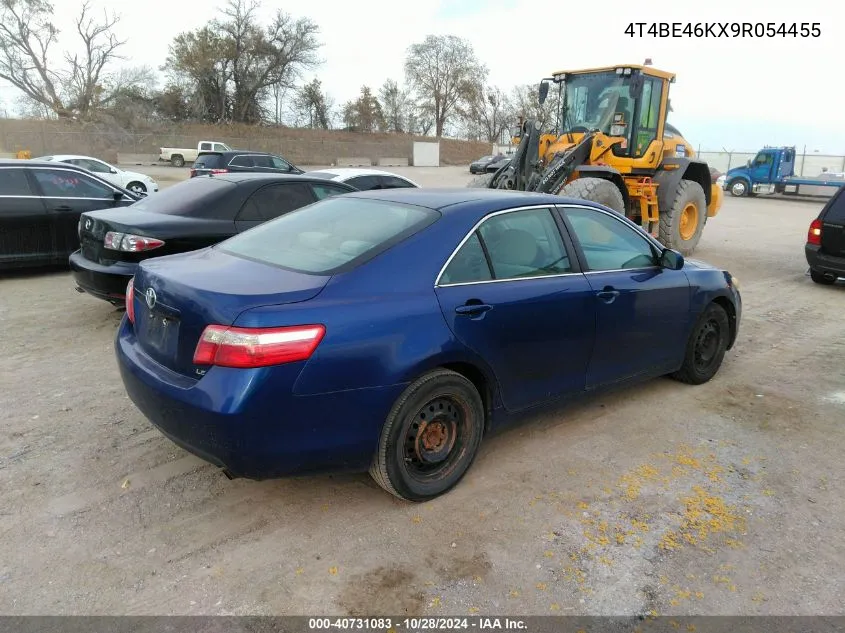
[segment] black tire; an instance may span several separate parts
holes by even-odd
[[[185,161],[183,155],[171,155],[171,164],[175,167],[182,167],[185,165]]]
[[[666,247],[681,252],[685,257],[691,255],[700,240],[706,222],[707,212],[706,198],[703,188],[696,182],[688,180],[681,180],[677,187],[671,207],[665,210],[661,209],[659,215],[659,241]],[[685,213],[694,213],[694,220],[684,220]],[[694,212],[686,210],[690,207],[695,207]],[[687,223],[692,221],[692,227]]]
[[[724,308],[715,303],[710,303],[700,316],[688,339],[684,360],[680,369],[670,376],[675,379],[688,384],[697,385],[707,382],[717,373],[723,361],[730,335],[730,328],[728,316]]]
[[[592,178],[586,177],[573,180],[559,189],[557,195],[592,201],[603,205],[623,214],[625,213],[625,205],[622,193],[616,185],[611,181],[600,178]]]
[[[413,502],[427,501],[447,492],[459,482],[473,462],[483,435],[485,413],[481,397],[472,383],[463,376],[450,370],[440,369],[425,374],[412,383],[395,402],[384,424],[377,451],[369,472],[378,485],[396,497]],[[434,447],[426,446],[427,441],[436,443]]]
[[[493,173],[485,173],[474,177],[470,179],[466,186],[468,188],[489,188],[495,174]]]
[[[737,197],[749,196],[749,188],[747,184],[744,180],[740,179],[733,179],[728,185],[728,189],[732,196]]]
[[[812,281],[818,284],[827,285],[833,285],[836,281],[836,276],[828,276],[821,272],[811,269],[810,274]]]
[[[134,181],[127,184],[126,188],[130,191],[137,193],[147,193],[147,188],[142,182]]]

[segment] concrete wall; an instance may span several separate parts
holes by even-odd
[[[439,143],[425,142],[414,142],[413,147],[413,165],[420,167],[440,167],[440,148]]]
[[[329,165],[341,158],[366,158],[376,165],[381,158],[405,159],[412,163],[414,141],[439,141],[439,163],[446,165],[467,164],[490,151],[489,143],[395,134],[384,134],[237,125],[174,125],[158,129],[134,132],[102,126],[49,121],[17,119],[0,119],[0,152],[31,151],[34,157],[54,153],[76,153],[95,156],[106,160],[117,155],[158,155],[160,147],[195,147],[200,140],[219,140],[235,148],[276,153],[299,165]]]

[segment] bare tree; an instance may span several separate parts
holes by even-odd
[[[330,97],[323,91],[320,79],[314,78],[313,80],[299,89],[294,100],[294,105],[297,111],[298,119],[304,122],[305,126],[310,128],[331,129],[332,109],[332,103]]]
[[[402,87],[393,79],[389,79],[380,87],[379,98],[387,130],[393,132],[400,133],[411,131],[409,127],[409,120],[413,106],[409,93],[406,89]]]
[[[474,139],[482,139],[489,142],[500,142],[503,133],[509,126],[513,125],[513,118],[510,101],[502,90],[497,87],[479,87],[476,91],[472,100],[464,110],[464,118],[467,124],[468,136]]]
[[[59,117],[71,117],[71,112],[66,108],[61,96],[61,77],[50,66],[48,59],[51,47],[57,42],[58,29],[49,21],[54,9],[47,0],[0,0],[0,77],[19,89],[32,102],[43,105]]]
[[[436,136],[442,136],[444,128],[461,103],[470,102],[486,78],[487,70],[478,60],[471,45],[467,41],[452,35],[430,35],[422,42],[409,47],[405,63],[405,70],[408,84],[415,86],[421,106],[429,112],[434,122]]]
[[[76,21],[76,30],[83,43],[82,55],[65,53],[65,59],[70,66],[70,73],[67,83],[68,96],[71,107],[83,121],[89,119],[93,110],[97,108],[101,100],[108,100],[109,95],[101,80],[104,69],[112,62],[122,58],[116,52],[126,42],[118,39],[112,30],[120,18],[113,13],[110,17],[106,14],[102,22],[95,21],[89,14],[89,2],[86,0],[82,6],[80,14]]]
[[[47,0],[0,0],[0,77],[19,89],[27,99],[46,108],[60,118],[91,119],[102,103],[108,100],[113,89],[106,81],[107,68],[120,57],[117,51],[125,43],[116,37],[113,30],[120,17],[105,15],[101,22],[90,16],[89,3],[85,2],[75,23],[76,31],[82,43],[82,52],[72,55],[66,52],[63,57],[65,64],[59,67],[50,66],[51,50],[56,43],[59,31],[50,21],[54,6]]]
[[[558,101],[557,94],[553,94],[552,89],[543,105],[539,104],[538,96],[539,84],[528,84],[514,87],[512,91],[511,102],[513,121],[509,124],[512,128],[517,126],[519,117],[526,118],[532,118],[540,122],[542,130],[547,131],[555,124]]]
[[[343,119],[347,128],[368,133],[385,129],[385,120],[381,105],[368,86],[363,86],[360,95],[356,100],[347,102],[343,109]]]

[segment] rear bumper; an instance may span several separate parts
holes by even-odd
[[[807,262],[810,268],[821,273],[829,273],[841,277],[845,277],[845,257],[832,256],[822,252],[819,246],[808,244],[805,245],[805,254]]]
[[[213,367],[201,378],[196,380],[170,371],[154,361],[141,350],[131,325],[124,315],[115,342],[115,349],[121,376],[129,397],[141,412],[169,439],[187,451],[214,465],[226,469],[231,476],[258,480],[329,471],[367,471],[375,453],[382,426],[391,407],[406,385],[360,389],[310,396],[295,396],[292,389],[302,368],[302,363],[252,370]]]
[[[108,301],[122,301],[125,297],[125,292],[129,279],[134,275],[138,264],[122,262],[107,266],[102,265],[85,258],[80,251],[76,251],[69,257],[69,264],[77,286],[92,296]]]

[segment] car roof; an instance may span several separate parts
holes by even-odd
[[[261,151],[243,150],[219,151],[203,150],[198,153],[198,156],[209,155],[218,155],[230,157],[245,155],[276,156],[278,155],[268,152]]]
[[[9,166],[18,167],[44,167],[64,169],[79,170],[88,173],[88,170],[78,166],[67,163],[61,163],[54,161],[49,161],[29,159],[0,159],[0,166],[9,167]]]
[[[54,154],[48,156],[54,161],[60,160],[75,159],[86,159],[95,160],[101,162],[106,162],[101,159],[91,156],[84,155],[64,154]]]
[[[586,200],[540,193],[509,190],[478,188],[401,188],[351,192],[343,195],[349,197],[364,198],[415,205],[437,210],[444,213],[460,212],[460,210],[474,203],[487,203],[492,211],[527,205],[576,204],[601,208],[601,205]]]
[[[304,182],[319,184],[326,184],[326,179],[315,177],[310,177],[306,174],[296,174],[265,172],[229,172],[222,174],[206,175],[198,176],[198,178],[203,178],[226,181],[235,184],[246,182],[259,181],[263,180],[270,181],[281,181]],[[356,191],[352,186],[344,185]],[[345,183],[335,183],[341,185]]]
[[[365,175],[372,175],[395,176],[399,177],[405,180],[410,180],[406,177],[392,172],[382,170],[367,168],[339,167],[334,167],[325,169],[313,170],[315,172],[330,174],[340,177],[353,177]]]

